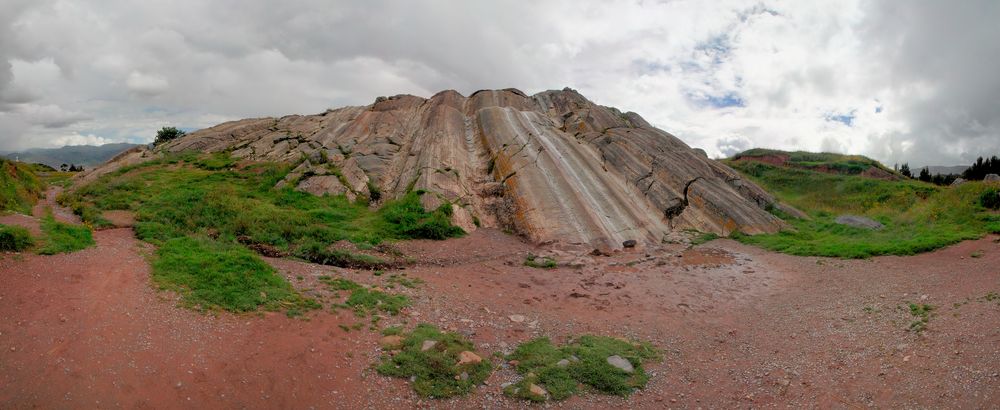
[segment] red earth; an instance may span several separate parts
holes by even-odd
[[[577,408],[883,407],[994,408],[1000,406],[1000,263],[1000,238],[991,236],[922,255],[851,260],[781,255],[722,239],[693,247],[677,245],[622,251],[609,256],[575,256],[582,252],[541,248],[496,231],[480,230],[459,240],[402,242],[398,247],[417,261],[407,269],[379,275],[282,259],[266,259],[302,292],[324,300],[329,296],[317,280],[322,275],[341,276],[363,283],[388,287],[391,274],[402,274],[425,281],[415,288],[392,289],[411,296],[414,305],[378,325],[430,323],[468,335],[485,358],[496,351],[509,353],[518,343],[542,335],[561,341],[585,333],[649,340],[664,352],[662,361],[645,367],[653,375],[647,388],[625,398],[587,393],[553,405]],[[404,380],[379,376],[370,367],[379,358],[378,333],[351,312],[321,309],[293,319],[281,313],[203,314],[178,306],[176,295],[154,288],[147,259],[153,247],[135,239],[129,228],[95,231],[96,246],[79,252],[52,256],[2,254],[0,274],[0,408],[409,408],[532,407],[525,402],[503,396],[501,385],[518,377],[502,360],[492,358],[497,369],[485,384],[466,397],[444,400],[420,400]],[[523,266],[527,253],[548,254],[576,266],[545,270]],[[925,332],[911,332],[910,302],[935,306]],[[38,224],[32,218],[7,216],[0,223]],[[523,315],[527,319],[514,323],[509,315]],[[359,331],[348,328],[359,321],[365,325]]]

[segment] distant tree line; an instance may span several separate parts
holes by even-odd
[[[60,165],[60,170],[64,172],[80,172],[84,171],[84,167],[82,165],[68,164],[68,165],[64,163]]]
[[[963,172],[962,177],[968,180],[982,180],[988,174],[1000,174],[1000,158],[993,156],[986,159],[979,157],[968,169]]]
[[[983,180],[987,174],[1000,174],[1000,158],[993,156],[988,158],[979,157],[972,165],[961,174],[937,174],[931,175],[928,167],[921,168],[915,177],[907,162],[898,167],[897,171],[902,175],[908,178],[912,178],[939,185],[949,185],[960,177],[966,180]]]

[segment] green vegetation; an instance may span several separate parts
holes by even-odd
[[[979,198],[979,202],[982,207],[989,209],[996,210],[1000,210],[1000,187],[995,186],[986,189],[980,194]]]
[[[916,318],[909,326],[909,330],[914,332],[919,333],[927,329],[928,324],[934,308],[932,305],[924,304],[919,304],[909,303],[908,306],[910,314]]]
[[[853,175],[859,174],[872,168],[876,168],[890,173],[894,173],[877,161],[867,157],[858,155],[847,155],[831,153],[817,153],[801,151],[790,152],[777,150],[756,148],[734,155],[733,160],[756,158],[768,156],[779,156],[788,158],[787,166],[801,168],[809,170],[815,170]]]
[[[557,262],[554,258],[548,257],[541,257],[531,254],[529,254],[524,261],[524,265],[535,268],[546,269],[552,269],[557,267]]]
[[[42,221],[41,227],[44,235],[43,244],[38,253],[44,255],[52,255],[60,253],[68,253],[78,251],[94,245],[95,241],[93,239],[91,230],[87,226],[72,225],[56,221],[51,215],[47,215]]]
[[[379,312],[387,313],[391,315],[397,315],[404,308],[410,305],[410,299],[404,295],[397,295],[391,294],[378,290],[365,287],[355,282],[342,278],[332,278],[324,276],[320,278],[320,281],[326,284],[330,290],[337,291],[351,291],[343,305],[352,309],[359,316],[365,316]]]
[[[185,305],[205,310],[222,309],[235,312],[253,311],[260,306],[270,310],[282,308],[309,309],[319,307],[315,301],[299,296],[285,280],[276,274],[274,270],[248,250],[237,245],[216,241],[201,237],[178,237],[165,240],[156,252],[157,258],[152,262],[153,278],[162,288],[174,290],[181,294]]]
[[[0,252],[20,252],[34,246],[34,241],[27,229],[19,226],[0,225]]]
[[[174,276],[172,283],[176,288],[186,289],[193,303],[235,311],[253,310],[252,305],[268,308],[299,303],[285,280],[277,275],[246,247],[270,254],[294,255],[310,261],[350,268],[377,269],[393,266],[380,258],[332,248],[328,245],[343,240],[369,246],[392,240],[425,237],[434,239],[461,235],[463,231],[449,224],[450,205],[428,213],[420,205],[420,192],[411,192],[401,199],[386,201],[381,209],[373,210],[360,203],[351,202],[342,195],[318,197],[289,188],[273,189],[295,165],[270,163],[240,164],[225,153],[206,155],[182,153],[162,155],[159,159],[120,169],[61,197],[60,201],[94,227],[108,225],[101,215],[106,210],[129,210],[136,214],[135,232],[140,239],[161,246],[155,259],[164,260],[159,267],[160,276]],[[226,282],[240,272],[226,267],[229,260],[239,263],[253,279],[215,289],[216,285]],[[374,300],[390,307],[398,305],[396,300],[360,292],[352,303],[362,306]],[[199,270],[184,270],[179,261],[205,263]]]
[[[797,255],[863,258],[878,255],[908,255],[932,250],[964,240],[978,238],[989,232],[1000,232],[1000,216],[983,208],[979,198],[989,185],[979,182],[969,182],[956,187],[944,188],[913,180],[884,180],[852,175],[830,174],[753,162],[730,162],[729,165],[762,186],[779,199],[809,214],[810,219],[796,219],[779,212],[772,212],[787,221],[793,229],[773,234],[748,236],[736,234],[733,238],[773,250]],[[880,230],[861,229],[834,223],[836,216],[844,214],[862,215],[878,221],[886,226]]]
[[[0,211],[11,211],[31,214],[31,208],[44,191],[44,185],[34,171],[34,165],[16,162],[0,158]]]
[[[584,335],[562,347],[555,346],[548,338],[537,338],[519,345],[506,359],[516,362],[516,370],[523,376],[522,380],[505,388],[506,394],[534,401],[543,401],[548,398],[531,392],[531,384],[542,387],[553,400],[563,400],[578,392],[578,385],[588,386],[598,393],[627,396],[635,390],[645,387],[649,377],[642,368],[643,362],[660,359],[659,352],[648,343],[633,343],[609,337]],[[628,361],[634,369],[631,373],[609,364],[608,358],[615,355]]]
[[[401,351],[394,355],[384,355],[376,367],[377,372],[385,375],[403,378],[411,378],[413,388],[421,397],[444,398],[468,393],[477,385],[481,384],[490,374],[492,367],[489,361],[476,356],[474,344],[459,334],[451,332],[444,333],[432,325],[421,324],[408,334],[403,334],[395,327],[390,333],[403,335]],[[466,363],[459,364],[464,353]],[[469,356],[471,352],[475,357]]]
[[[178,129],[174,127],[164,127],[158,130],[154,141],[154,145],[159,145],[173,140],[186,135],[186,132]]]
[[[698,233],[691,241],[691,245],[700,245],[716,239],[720,236],[714,233]]]

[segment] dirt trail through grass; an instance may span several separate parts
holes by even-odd
[[[406,270],[382,272],[343,269],[283,259],[266,259],[300,291],[326,302],[331,296],[321,277],[342,278],[408,295],[413,303],[398,316],[385,316],[377,326],[431,324],[467,336],[496,370],[468,396],[429,403],[438,408],[524,407],[525,401],[503,395],[503,385],[519,380],[516,370],[492,352],[511,353],[518,344],[544,335],[559,345],[583,333],[648,340],[663,351],[663,362],[648,364],[649,384],[627,398],[583,393],[562,402],[571,408],[764,407],[774,405],[804,407],[995,407],[1000,401],[1000,299],[1000,245],[993,236],[916,256],[848,260],[782,255],[720,239],[688,250],[679,245],[586,258],[580,268],[537,269],[522,265],[527,253],[551,254],[496,231],[481,230],[466,237],[444,241],[416,241],[398,245],[417,262]],[[97,246],[71,254],[3,256],[0,267],[0,407],[315,408],[408,408],[426,404],[403,379],[380,376],[371,367],[380,357],[378,332],[368,330],[370,320],[347,309],[311,311],[296,319],[281,313],[204,315],[178,306],[175,294],[153,290],[146,258],[152,246],[136,240],[128,228],[95,232]],[[908,303],[933,306],[926,316],[914,317]],[[920,332],[910,329],[914,320],[926,323]],[[416,287],[400,286],[403,272]],[[552,253],[563,263],[566,254]]]

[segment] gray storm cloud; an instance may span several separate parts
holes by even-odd
[[[633,111],[715,157],[751,147],[845,151],[869,155],[888,163],[953,164],[1000,152],[1000,41],[1000,3],[990,1],[946,2],[882,2],[848,1],[824,4],[772,1],[620,3],[565,1],[533,5],[526,2],[424,2],[234,1],[180,1],[113,2],[85,1],[5,1],[0,16],[0,150],[93,141],[149,141],[161,125],[197,128],[236,118],[319,112],[331,107],[366,104],[381,95],[408,93],[426,96],[447,88],[467,94],[482,88],[517,87],[528,93],[570,85],[597,102]]]

